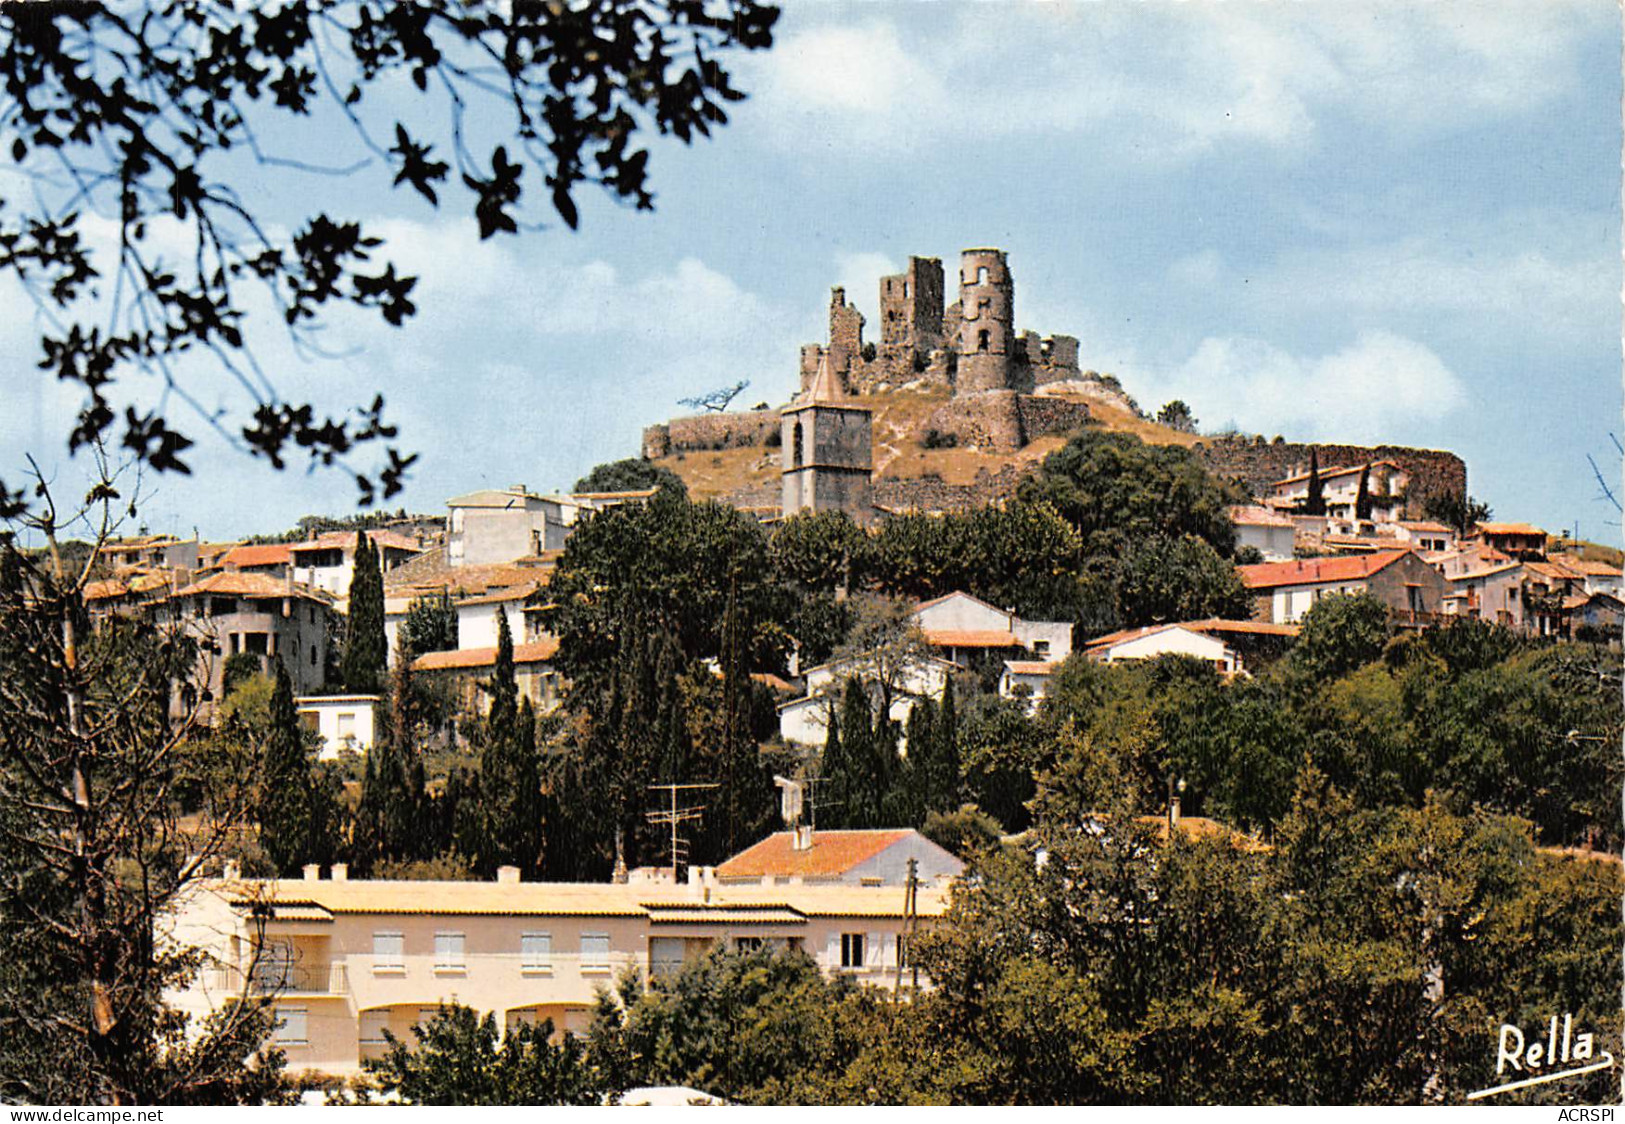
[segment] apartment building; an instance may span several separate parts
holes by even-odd
[[[652,876],[620,884],[524,883],[515,868],[503,868],[495,882],[396,882],[349,880],[341,865],[326,879],[312,866],[302,880],[217,879],[199,883],[174,918],[173,939],[205,951],[208,965],[191,987],[169,999],[198,1019],[245,992],[276,997],[275,1045],[286,1052],[289,1069],[351,1074],[385,1050],[385,1029],[403,1041],[443,1003],[457,1002],[495,1016],[504,1028],[549,1019],[561,1033],[585,1032],[599,993],[629,969],[646,978],[677,971],[685,961],[717,946],[742,949],[769,946],[802,949],[828,973],[844,973],[872,986],[894,986],[910,929],[939,919],[948,906],[945,886],[921,886],[910,918],[903,886],[785,883],[767,877],[753,884],[721,884],[710,870],[695,870],[686,884]]]

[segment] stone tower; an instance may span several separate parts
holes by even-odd
[[[973,248],[962,251],[960,273],[960,299],[961,319],[959,327],[956,392],[961,394],[1005,389],[1010,386],[1014,347],[1013,284],[1003,251],[989,248]]]
[[[843,511],[860,524],[873,519],[871,411],[848,400],[829,353],[825,352],[809,390],[782,412],[782,514],[787,517],[803,511]]]
[[[944,306],[944,275],[939,258],[910,257],[906,272],[880,278],[881,346],[924,355],[942,345]]]

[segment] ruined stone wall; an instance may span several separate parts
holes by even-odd
[[[1266,494],[1269,484],[1308,468],[1311,447],[1315,449],[1322,469],[1362,464],[1372,460],[1387,459],[1397,462],[1410,477],[1406,517],[1419,517],[1427,496],[1440,494],[1467,495],[1467,467],[1460,457],[1448,452],[1386,445],[1370,447],[1337,444],[1261,443],[1261,439],[1238,437],[1202,442],[1193,449],[1211,473],[1223,479],[1236,478],[1258,497]]]
[[[997,390],[959,395],[934,411],[927,422],[927,427],[941,435],[951,435],[958,446],[994,452],[1015,452],[1040,435],[1068,433],[1084,424],[1089,416],[1088,405],[1074,400],[1019,394],[1010,390]]]
[[[779,430],[780,416],[778,411],[768,410],[736,413],[717,413],[673,419],[667,423],[646,428],[643,434],[643,456],[647,459],[657,459],[676,452],[689,452],[764,445]]]
[[[829,350],[831,365],[838,372],[846,371],[854,358],[861,355],[863,340],[864,317],[856,307],[846,302],[844,289],[836,287],[831,290],[831,302],[829,312]]]

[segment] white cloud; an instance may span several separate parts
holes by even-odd
[[[1427,346],[1391,332],[1367,332],[1341,351],[1317,357],[1300,357],[1260,339],[1207,337],[1187,360],[1171,371],[1138,373],[1126,380],[1131,387],[1144,388],[1146,407],[1177,397],[1185,399],[1209,427],[1233,420],[1249,431],[1289,433],[1296,439],[1370,442],[1423,439],[1439,423],[1470,400],[1462,380]]]
[[[1038,137],[1113,130],[1130,140],[1139,157],[1179,156],[1238,139],[1278,147],[1313,141],[1327,113],[1351,113],[1384,129],[1404,131],[1451,126],[1487,112],[1531,112],[1573,84],[1574,54],[1608,9],[1576,3],[1530,4],[1521,0],[1480,0],[1450,5],[1312,3],[1294,6],[1214,3],[1120,7],[1066,3],[995,6],[982,4],[906,6],[877,17],[874,7],[792,8],[773,52],[746,65],[761,117],[779,142],[816,155],[827,148],[867,151],[884,144],[899,156],[926,144],[972,144],[996,136]]]

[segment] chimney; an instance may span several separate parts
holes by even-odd
[[[687,869],[687,884],[691,886],[697,886],[701,884],[702,868],[690,865]]]
[[[316,882],[320,880],[321,869],[320,864],[305,864],[302,868],[303,880],[307,882]]]
[[[792,832],[791,846],[793,851],[808,851],[812,849],[814,834],[812,824],[798,825]]]
[[[521,880],[520,868],[512,865],[498,866],[496,873],[496,880],[498,884],[518,884]]]
[[[342,882],[347,881],[348,873],[347,863],[333,863],[330,869],[330,877],[333,882]]]
[[[1170,798],[1169,813],[1169,820],[1171,825],[1179,823],[1181,813],[1181,800],[1180,796],[1176,794]]]

